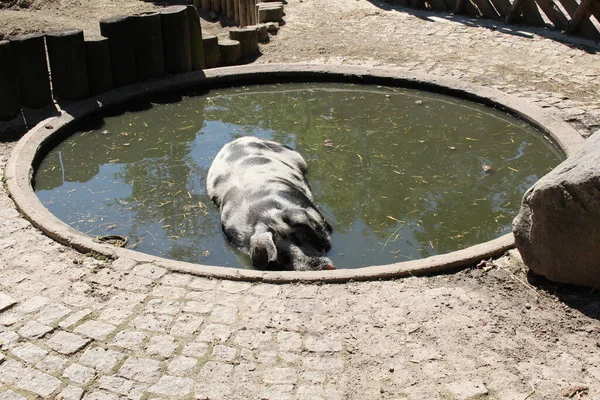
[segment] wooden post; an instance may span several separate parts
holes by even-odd
[[[201,9],[205,11],[208,11],[212,9],[212,4],[210,0],[201,0]]]
[[[144,12],[146,13],[135,14],[130,17],[134,30],[134,45],[138,79],[141,81],[153,78],[158,78],[165,75],[165,67],[161,17],[158,12]]]
[[[111,54],[110,50],[109,39],[101,36],[96,36],[92,37],[87,37],[85,41],[86,53],[86,59],[88,75],[88,80],[90,92],[93,95],[99,94],[114,88],[112,71]]]
[[[240,0],[239,7],[239,16],[240,14],[239,21],[239,27],[243,27],[247,25],[247,15],[248,11],[247,8],[247,0]]]
[[[523,14],[523,18],[526,23],[536,26],[545,26],[546,23],[541,15],[539,10],[534,0],[523,0],[521,3],[521,9]]]
[[[563,30],[568,30],[569,23],[566,17],[555,4],[553,0],[535,0],[544,13],[548,18],[553,23],[556,28]]]
[[[577,25],[577,31],[580,35],[596,40],[600,40],[600,34],[592,22],[588,19],[583,18]],[[564,8],[569,14],[573,18],[574,18],[580,5],[574,0],[560,0],[560,1]]]
[[[498,14],[492,5],[489,0],[473,0],[473,1],[483,16],[487,18],[494,19],[498,19],[499,15]]]
[[[258,13],[256,8],[256,4],[257,4],[256,0],[249,0],[249,12],[250,16],[249,21],[249,25],[256,25],[258,19],[257,15]]]
[[[220,56],[219,45],[217,36],[213,35],[203,35],[202,39],[204,52],[205,64],[205,68],[214,68],[219,66],[220,62]]]
[[[240,42],[241,50],[241,57],[245,57],[256,54],[258,51],[258,32],[256,27],[248,27],[244,28],[234,28],[230,29],[229,34],[230,39],[235,40]]]
[[[214,11],[217,15],[221,13],[221,0],[211,0],[211,5],[212,11]]]
[[[234,10],[235,12],[234,5],[234,1],[236,0],[227,0],[227,18],[231,19],[234,18]]]
[[[163,43],[166,71],[170,73],[182,73],[191,71],[191,55],[190,32],[186,6],[171,6],[161,10],[161,16],[163,39]]]
[[[13,54],[11,48],[11,43],[8,41],[0,41],[0,120],[4,121],[12,119],[18,115],[20,111],[20,103],[17,79],[17,74]]]
[[[273,5],[261,3],[259,7],[258,14],[258,23],[273,22],[279,22],[283,21],[283,5]]]
[[[521,9],[521,4],[522,0],[514,0],[512,4],[509,12],[505,19],[505,22],[509,24],[512,23],[516,20],[520,13]]]
[[[205,64],[203,47],[201,26],[199,16],[194,6],[188,5],[186,9],[188,17],[188,21],[190,30],[191,63],[192,70],[199,70],[205,68]]]
[[[221,59],[221,64],[224,66],[230,66],[238,64],[241,57],[241,46],[239,41],[227,39],[219,41],[219,48]]]
[[[46,43],[52,80],[53,95],[56,100],[78,100],[89,96],[89,90],[85,47],[83,30],[65,30],[46,34]]]
[[[234,22],[239,25],[240,25],[240,4],[241,0],[233,0],[234,2]]]
[[[134,34],[130,18],[127,16],[122,16],[100,20],[100,30],[101,34],[109,39],[109,44],[111,55],[113,82],[116,87],[123,86],[135,82],[137,78],[137,70],[135,57],[134,40],[133,41]]]
[[[509,14],[510,10],[511,4],[509,0],[491,0],[491,1],[495,8],[498,12],[501,18],[503,18],[503,19]]]
[[[571,20],[568,24],[568,28],[566,30],[567,33],[575,33],[578,27],[582,21],[586,20],[590,17],[592,5],[595,0],[582,0],[579,6],[576,10]]]
[[[46,58],[46,52],[43,34],[30,34],[9,38],[17,71],[19,94],[22,105],[30,109],[37,109],[45,107],[52,103],[49,74]]]

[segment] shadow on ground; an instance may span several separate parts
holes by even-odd
[[[595,41],[563,33],[555,28],[547,27],[535,27],[523,25],[508,25],[499,20],[494,20],[481,17],[472,17],[463,15],[410,8],[391,2],[386,2],[371,0],[367,0],[371,3],[382,10],[404,12],[431,23],[438,23],[443,22],[443,20],[462,24],[466,26],[484,28],[510,35],[533,39],[535,35],[556,41],[569,47],[581,50],[591,54],[596,54],[600,52],[600,42]]]
[[[527,281],[537,289],[555,298],[569,307],[577,310],[588,317],[593,319],[600,320],[600,290],[587,287],[565,284],[556,283],[548,280],[544,277],[529,271],[527,275]]]

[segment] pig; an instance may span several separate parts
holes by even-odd
[[[299,153],[279,143],[254,137],[241,137],[225,145],[217,154],[207,174],[207,193],[220,211],[222,229],[228,241],[250,257],[253,267],[263,270],[291,270],[302,271],[335,269],[326,254],[330,250],[332,229],[313,203],[313,198],[306,178],[307,164]]]

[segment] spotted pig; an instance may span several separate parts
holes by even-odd
[[[219,151],[208,172],[207,181],[207,193],[220,210],[223,233],[230,242],[250,256],[254,267],[260,269],[309,270],[322,270],[335,269],[326,254],[331,246],[331,227],[314,205],[306,176],[307,164],[300,154],[281,144],[252,137],[242,137],[227,144]]]

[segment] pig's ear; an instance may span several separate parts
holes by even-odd
[[[250,239],[250,254],[253,266],[259,269],[265,269],[269,262],[275,261],[277,258],[277,250],[273,240],[272,232],[262,232],[260,233],[255,233]]]

